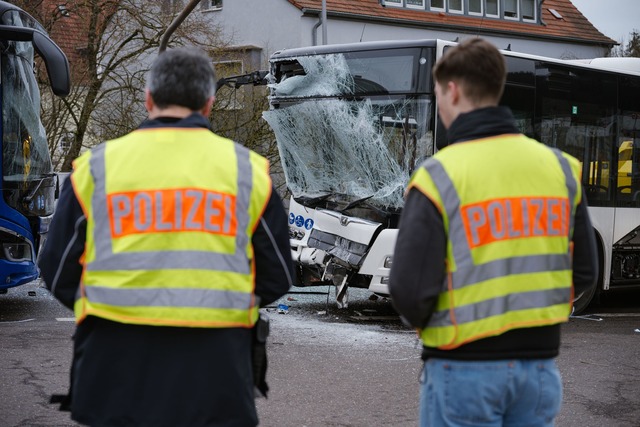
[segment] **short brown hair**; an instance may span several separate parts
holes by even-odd
[[[494,45],[480,38],[474,38],[463,41],[459,45],[449,48],[432,69],[434,78],[441,86],[445,87],[449,81],[455,81],[460,84],[465,96],[475,103],[480,103],[488,101],[498,103],[502,95],[506,78],[506,64],[503,56]]]

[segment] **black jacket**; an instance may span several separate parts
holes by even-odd
[[[425,328],[433,311],[446,273],[445,266],[447,238],[445,234],[442,216],[433,203],[419,190],[413,189],[408,193],[401,218],[390,277],[390,291],[394,306],[410,325],[417,328]],[[453,350],[444,351],[424,346],[422,358],[434,357],[470,360],[481,360],[519,358],[547,358],[557,356],[560,343],[560,325],[515,329],[499,335],[469,343]],[[505,134],[518,134],[511,112],[506,107],[489,107],[460,115],[452,124],[447,134],[450,144]],[[574,233],[573,272],[574,293],[578,295],[594,286],[598,273],[596,244],[586,205],[587,200],[583,190],[582,200],[577,208]]]
[[[93,426],[257,426],[251,365],[251,330],[242,328],[189,328],[128,325],[90,316],[78,325],[74,339],[74,361],[72,371],[72,419]],[[40,256],[39,265],[42,277],[49,289],[65,306],[72,308],[82,271],[80,260],[85,244],[86,219],[68,178],[62,190],[47,241]],[[264,307],[286,293],[292,284],[293,271],[289,245],[287,217],[281,200],[274,190],[252,239],[255,256],[256,277],[255,292]],[[144,122],[141,127],[208,127],[206,119],[197,113],[183,120],[164,118]],[[183,142],[188,150],[188,141]]]

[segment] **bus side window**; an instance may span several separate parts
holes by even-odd
[[[640,159],[640,148],[634,145],[633,140],[622,140],[618,153],[617,186],[619,206],[640,206],[640,173],[639,169]]]
[[[615,207],[617,194],[615,178],[617,171],[615,166],[616,150],[616,121],[617,81],[616,77],[588,70],[582,70],[544,62],[538,62],[536,70],[536,134],[541,142],[561,150],[575,157],[582,162],[582,182],[585,187],[590,206]]]

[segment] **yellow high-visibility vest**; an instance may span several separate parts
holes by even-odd
[[[266,159],[230,140],[218,136],[203,128],[162,128],[137,130],[121,138],[104,143],[76,159],[71,177],[73,187],[87,220],[86,243],[82,259],[83,271],[80,288],[74,307],[77,323],[90,315],[124,323],[167,326],[206,327],[251,327],[258,317],[258,305],[254,294],[255,278],[254,257],[251,239],[271,194],[271,182]]]
[[[571,238],[573,231],[575,211],[582,194],[580,186],[580,164],[575,158],[522,135],[505,135],[479,140],[457,143],[447,147],[425,162],[412,176],[408,188],[416,188],[431,200],[442,214],[447,240],[446,275],[435,311],[420,335],[425,346],[443,349],[451,349],[482,338],[498,335],[511,329],[555,324],[567,321],[573,300]]]

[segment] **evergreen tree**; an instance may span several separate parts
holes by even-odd
[[[624,51],[624,56],[629,57],[640,57],[640,31],[634,29],[631,33],[630,36],[629,42],[628,42]]]

